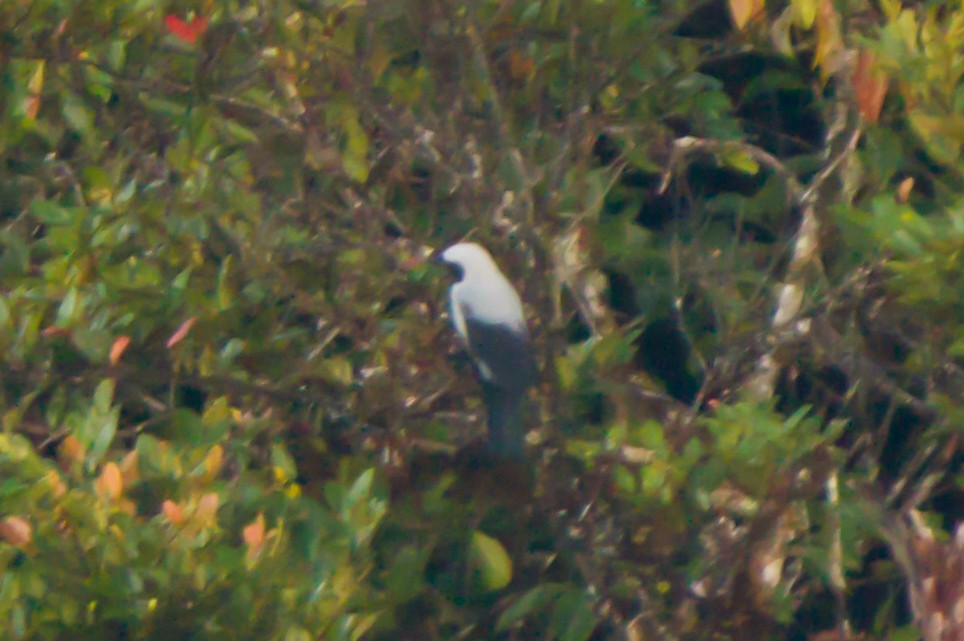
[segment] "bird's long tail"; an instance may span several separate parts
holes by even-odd
[[[496,457],[502,459],[514,459],[523,458],[524,432],[521,417],[521,407],[524,394],[488,384],[484,384],[484,397],[488,410],[488,449]]]

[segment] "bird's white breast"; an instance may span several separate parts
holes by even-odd
[[[467,278],[452,286],[451,293],[452,306],[461,308],[457,311],[453,311],[453,321],[460,334],[466,337],[465,317],[470,317],[476,322],[494,325],[502,325],[517,331],[525,331],[525,323],[522,305],[518,295],[512,286],[500,272],[484,274],[484,278]]]

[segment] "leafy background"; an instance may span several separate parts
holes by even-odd
[[[0,4],[0,622],[7,639],[773,639],[963,639],[964,549],[961,425],[964,418],[964,258],[964,12],[956,2],[863,1],[423,0],[368,2],[345,0],[14,0]],[[530,458],[524,463],[480,466],[472,451],[482,433],[477,384],[444,319],[445,279],[425,261],[430,251],[467,236],[488,246],[524,295],[544,372],[531,409]]]

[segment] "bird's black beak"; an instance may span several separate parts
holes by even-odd
[[[432,253],[429,259],[431,263],[445,268],[455,281],[459,281],[462,280],[463,274],[463,269],[461,265],[447,261],[442,258],[443,251],[437,250]]]

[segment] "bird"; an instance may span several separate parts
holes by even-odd
[[[498,267],[489,252],[479,244],[472,242],[459,242],[438,253],[438,259],[455,273],[457,279],[449,289],[449,310],[451,322],[461,342],[474,361],[481,378],[483,399],[487,407],[488,452],[499,459],[517,459],[523,456],[524,432],[520,415],[520,405],[528,390],[537,383],[538,369],[522,303],[517,291]]]

